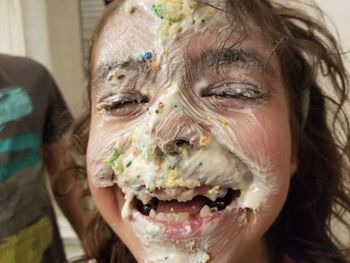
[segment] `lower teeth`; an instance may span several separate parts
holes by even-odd
[[[150,217],[161,221],[180,222],[185,221],[189,219],[189,213],[185,212],[179,213],[162,213],[164,212],[157,213],[156,211],[152,210],[150,213]]]
[[[200,217],[202,218],[208,216],[212,214],[212,211],[210,207],[206,205],[204,205],[200,212]]]

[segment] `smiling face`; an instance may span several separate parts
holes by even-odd
[[[291,140],[287,99],[277,57],[271,56],[272,48],[259,34],[244,36],[232,32],[232,26],[218,9],[192,1],[129,1],[111,15],[99,36],[93,50],[92,63],[92,113],[87,161],[90,188],[98,209],[106,221],[129,248],[139,262],[242,262],[254,262],[253,254],[260,258],[264,257],[263,235],[272,224],[283,206],[288,190],[290,177],[295,168],[291,152]],[[217,8],[224,8],[223,1],[214,1]]]

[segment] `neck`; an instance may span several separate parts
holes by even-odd
[[[266,243],[266,241],[263,237],[260,241],[253,246],[244,258],[243,257],[239,263],[257,263],[255,262],[264,263],[270,263],[269,260],[269,256],[268,249]]]

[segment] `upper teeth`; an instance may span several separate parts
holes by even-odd
[[[166,201],[175,200],[179,202],[184,202],[191,201],[196,195],[200,195],[204,196],[208,198],[212,201],[214,201],[218,198],[222,198],[223,197],[227,194],[228,188],[220,188],[219,186],[215,186],[213,187],[207,191],[198,193],[199,192],[194,189],[164,189],[160,192],[148,193],[143,192],[139,193],[138,198],[144,204],[146,204],[154,197],[162,201]]]

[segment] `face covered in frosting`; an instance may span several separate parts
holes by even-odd
[[[277,57],[271,54],[273,48],[259,33],[243,36],[235,31],[222,10],[225,6],[225,1],[215,1],[205,4],[193,0],[153,1],[148,0],[140,1],[125,1],[111,14],[99,36],[92,53],[92,115],[87,157],[87,162],[90,188],[97,207],[103,217],[128,247],[139,262],[257,262],[252,255],[259,257],[262,263],[265,254],[263,236],[276,218],[284,203],[288,190],[290,177],[295,168],[292,152],[287,98]]]

